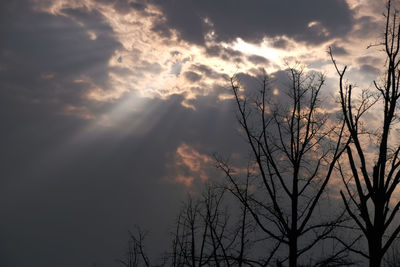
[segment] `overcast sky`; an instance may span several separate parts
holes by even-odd
[[[365,49],[368,45],[378,43],[382,34],[384,0],[291,0],[269,1],[222,0],[109,0],[6,0],[0,2],[0,150],[0,266],[17,267],[90,266],[94,263],[104,266],[117,266],[113,260],[123,255],[129,231],[137,224],[150,231],[149,243],[155,252],[169,246],[168,235],[181,202],[188,192],[196,192],[205,181],[218,176],[212,155],[217,153],[233,158],[247,158],[246,145],[238,132],[228,79],[234,75],[241,75],[244,85],[256,87],[256,77],[264,70],[279,82],[287,65],[299,62],[305,65],[307,71],[321,71],[327,75],[327,84],[323,90],[326,97],[335,95],[337,78],[327,52],[330,45],[338,62],[350,66],[349,73],[359,86],[368,87],[379,74],[379,68],[385,63],[380,60],[378,48]],[[280,94],[284,81],[275,84],[275,95]]]

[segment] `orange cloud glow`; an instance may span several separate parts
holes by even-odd
[[[168,166],[172,174],[168,180],[177,183],[182,184],[187,187],[192,186],[195,181],[203,182],[209,179],[209,172],[215,169],[213,162],[214,162],[211,157],[201,153],[191,146],[185,143],[179,145],[174,154],[174,162]]]

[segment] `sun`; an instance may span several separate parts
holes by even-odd
[[[273,48],[269,45],[267,41],[265,41],[260,44],[252,44],[245,41],[240,38],[237,38],[235,42],[231,45],[231,48],[235,49],[247,54],[256,55],[264,57],[269,60],[275,63],[281,62],[280,61],[282,57],[282,52],[278,49]]]

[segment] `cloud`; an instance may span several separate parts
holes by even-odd
[[[317,0],[297,1],[238,1],[213,1],[209,0],[201,1],[191,1],[181,0],[175,1],[153,0],[154,4],[159,7],[166,18],[167,25],[171,28],[177,30],[181,39],[196,44],[205,44],[207,33],[214,32],[216,42],[232,42],[238,37],[248,42],[260,42],[265,37],[285,36],[312,44],[317,44],[338,36],[345,34],[351,29],[353,22],[353,14],[345,0],[331,0],[322,2]],[[318,31],[309,26],[311,22],[319,27]],[[324,28],[322,36],[320,30]]]
[[[352,34],[353,37],[356,37],[362,39],[373,38],[377,38],[382,25],[379,17],[367,15],[361,17],[356,19],[355,25],[356,25],[354,30]]]
[[[54,20],[61,20],[73,22],[84,31],[88,40],[100,43],[105,36],[119,45],[112,48],[102,59],[108,58],[107,64],[103,65],[103,71],[97,76],[91,73],[81,73],[75,80],[85,77],[85,82],[78,85],[86,88],[80,97],[99,102],[112,102],[130,92],[137,91],[141,97],[166,99],[176,94],[181,94],[185,98],[181,105],[190,108],[195,108],[190,102],[201,96],[212,94],[215,87],[228,85],[229,77],[238,71],[248,71],[262,65],[272,71],[279,69],[286,53],[291,53],[299,48],[294,40],[314,44],[334,38],[346,33],[352,28],[352,12],[343,0],[331,0],[323,4],[332,11],[337,10],[340,16],[332,16],[324,13],[325,9],[317,10],[321,4],[312,0],[301,3],[250,3],[243,1],[238,1],[230,5],[224,2],[209,2],[175,1],[173,6],[171,1],[102,1],[88,0],[83,2],[65,1],[34,2],[37,11],[51,13]],[[196,24],[198,20],[204,34],[201,38],[192,36],[194,41],[190,41],[191,37],[185,38],[185,27],[190,27],[188,34],[200,34],[192,24]],[[305,49],[308,54],[303,56],[309,60],[319,60],[318,53]],[[175,14],[175,4],[188,7],[186,11]],[[288,12],[287,21],[281,21],[283,16],[275,17],[278,11]],[[269,49],[267,45],[281,48],[294,47],[290,51]],[[262,46],[250,46],[247,42],[263,41]],[[201,66],[209,75],[194,66]],[[101,22],[104,27],[99,27],[96,22]],[[212,72],[205,70],[204,66],[208,67]],[[299,16],[299,10],[305,12]],[[247,21],[238,25],[239,21]],[[303,27],[303,31],[299,29],[295,27]],[[291,16],[291,11],[297,15]],[[202,37],[205,41],[199,42]],[[238,15],[242,20],[237,20]]]
[[[182,96],[176,95],[166,100],[150,99],[145,103],[145,112],[133,101],[124,108],[132,110],[120,119],[111,114],[112,126],[91,128],[91,121],[74,115],[62,116],[57,111],[61,109],[57,104],[28,102],[5,91],[0,91],[0,117],[4,131],[0,132],[0,143],[4,152],[0,156],[3,165],[1,169],[0,208],[4,216],[0,224],[0,233],[2,237],[0,265],[4,266],[61,267],[90,265],[94,262],[113,267],[114,259],[123,254],[127,230],[138,224],[143,225],[153,233],[147,240],[151,248],[149,253],[157,253],[168,246],[168,229],[173,223],[179,204],[187,190],[182,188],[191,183],[196,190],[203,177],[208,179],[217,177],[210,155],[215,152],[245,154],[245,144],[235,132],[235,118],[230,100],[217,104],[217,98],[208,96],[200,97],[195,100],[197,111],[188,110],[181,106]],[[86,114],[87,110],[81,106],[74,106],[65,111]],[[162,181],[163,177],[177,178],[173,183]],[[174,169],[165,168],[169,164],[173,164]],[[122,104],[116,100],[116,105]]]
[[[124,97],[124,94],[134,91],[139,92],[139,96],[146,98],[157,98],[166,99],[176,94],[184,96],[182,103],[185,107],[194,108],[189,102],[202,95],[209,95],[213,89],[227,82],[226,78],[233,74],[238,65],[243,63],[244,54],[238,50],[218,44],[210,45],[214,59],[210,60],[207,48],[190,45],[186,42],[178,39],[176,31],[171,29],[167,35],[155,30],[155,24],[166,25],[165,18],[160,10],[151,2],[133,2],[139,5],[132,7],[132,2],[119,1],[117,6],[107,1],[100,1],[89,0],[82,2],[51,1],[46,4],[37,1],[35,8],[41,12],[50,13],[54,19],[61,19],[78,24],[86,34],[88,39],[97,41],[103,34],[103,30],[96,28],[91,16],[95,14],[97,20],[103,22],[112,30],[109,36],[120,46],[114,48],[112,54],[108,53],[108,65],[105,66],[101,82],[89,74],[82,74],[73,80],[80,81],[79,85],[87,89],[82,95],[91,101],[106,102],[111,102]],[[196,70],[194,66],[207,66],[208,69]],[[121,7],[126,8],[129,12],[122,11]],[[209,75],[204,75],[206,71]]]
[[[30,10],[29,3],[18,2],[8,6],[9,9],[14,9],[19,11],[5,14],[1,18],[8,22],[0,25],[4,40],[0,45],[0,60],[7,67],[0,72],[1,86],[7,93],[16,97],[22,97],[27,101],[34,102],[41,105],[53,105],[57,113],[74,114],[81,117],[94,118],[91,113],[87,97],[94,90],[99,90],[110,95],[108,76],[108,60],[120,44],[114,39],[112,29],[102,20],[102,16],[97,12],[83,12],[79,10],[65,10],[74,20],[67,18]],[[92,38],[88,33],[89,29],[97,38]],[[71,107],[75,107],[72,113]]]
[[[214,160],[209,156],[201,153],[191,146],[187,145],[186,143],[182,143],[177,147],[174,157],[174,162],[169,167],[173,173],[168,180],[176,183],[181,183],[187,187],[191,187],[196,179],[197,184],[200,181],[204,182],[209,179],[209,172],[215,168],[213,164]]]
[[[256,65],[267,65],[269,64],[269,60],[264,57],[256,55],[252,55],[247,58],[250,62],[251,62]]]
[[[361,64],[360,71],[363,73],[369,74],[375,76],[375,77],[379,75],[381,71],[377,68],[374,66],[366,64],[363,64],[362,66]]]
[[[210,66],[208,66],[204,64],[193,64],[188,68],[199,72],[203,75],[209,78],[214,79],[228,79],[229,77],[227,74],[219,72],[214,69]]]
[[[290,44],[288,40],[282,37],[274,37],[271,43],[274,48],[285,50],[289,48],[290,46]]]
[[[380,20],[375,18],[368,7],[368,1],[360,1],[328,0],[323,3],[315,0],[300,1],[257,2],[235,1],[162,1],[155,0],[144,1],[87,1],[34,1],[36,9],[50,14],[59,19],[70,19],[85,31],[88,39],[94,41],[106,36],[119,44],[108,57],[107,75],[102,75],[102,81],[88,75],[94,83],[86,84],[90,93],[84,92],[83,95],[97,101],[113,101],[132,91],[138,91],[142,97],[159,98],[166,99],[176,94],[181,94],[186,99],[181,103],[190,109],[194,107],[188,103],[201,96],[211,94],[213,89],[227,84],[226,79],[239,71],[248,72],[263,64],[269,73],[285,68],[284,64],[288,59],[300,60],[304,63],[319,66],[321,71],[328,71],[328,66],[319,63],[327,60],[325,53],[327,42],[332,43],[335,51],[341,55],[352,54],[359,49],[354,40],[358,38],[372,39]],[[193,69],[192,65],[209,67],[222,75],[208,76]],[[178,11],[177,6],[185,8],[185,12]],[[191,72],[201,75],[201,79],[194,76]],[[270,62],[262,63],[262,56]],[[105,28],[97,26],[99,21]]]
[[[191,187],[193,183],[194,179],[194,177],[192,176],[186,176],[179,174],[178,174],[173,181],[174,182],[181,184],[182,184],[187,187]]]
[[[201,79],[201,75],[198,74],[192,71],[189,71],[184,73],[185,78],[190,82],[196,82],[200,80]]]
[[[370,64],[375,66],[379,66],[379,65],[383,66],[382,58],[374,56],[368,55],[367,56],[363,56],[356,58],[356,62],[360,64]]]
[[[338,56],[345,56],[349,54],[347,50],[344,47],[337,43],[333,43],[330,47],[332,51],[333,55]]]
[[[200,154],[198,151],[184,143],[178,147],[176,152],[178,157],[181,161],[180,161],[176,164],[187,166],[190,170],[194,172],[198,172],[202,169],[201,166],[203,164],[207,164],[213,161],[212,160],[209,156],[208,156]]]

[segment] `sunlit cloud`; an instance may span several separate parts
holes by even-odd
[[[209,156],[201,153],[193,147],[185,143],[181,143],[177,148],[174,154],[173,158],[173,162],[167,166],[170,170],[170,175],[167,179],[168,181],[176,183],[180,183],[188,187],[192,186],[194,182],[206,182],[209,178],[210,172],[214,172],[214,160]]]
[[[260,63],[261,56],[274,63],[264,67],[272,69],[280,66],[275,63],[279,59],[280,52],[276,49],[270,48],[265,44],[258,47],[247,43],[240,39],[231,44],[216,44],[211,31],[207,40],[206,47],[219,46],[232,52],[239,51],[250,57],[247,62],[241,61],[240,57],[231,58],[229,54],[225,54],[220,57],[209,57],[204,47],[193,45],[178,39],[178,33],[171,29],[168,38],[154,31],[154,25],[162,23],[165,18],[157,7],[148,4],[144,10],[139,10],[132,9],[124,14],[107,5],[88,0],[85,1],[64,1],[36,2],[38,9],[52,14],[56,16],[66,16],[76,21],[77,19],[68,14],[67,9],[81,9],[87,12],[99,12],[114,31],[116,40],[122,45],[122,49],[115,50],[113,55],[109,60],[109,67],[107,88],[101,88],[94,80],[89,77],[79,79],[81,83],[86,83],[90,91],[86,96],[90,99],[97,101],[108,101],[120,98],[127,92],[134,90],[139,92],[139,96],[146,97],[155,97],[166,99],[175,94],[182,94],[185,99],[182,103],[185,107],[196,109],[187,100],[196,99],[197,96],[210,94],[216,85],[222,86],[228,83],[226,77],[232,76],[239,69],[249,69]],[[219,77],[203,75],[192,72],[193,66],[205,65],[216,72],[222,73]],[[100,34],[92,30],[87,30],[90,40],[96,40]],[[205,19],[205,23],[211,24],[212,22]],[[77,21],[84,27],[84,23]]]
[[[186,187],[191,187],[193,183],[194,179],[194,177],[192,176],[186,176],[178,174],[173,181],[174,182],[181,184],[182,184]]]
[[[380,33],[370,29],[382,22],[382,18],[377,17],[368,1],[348,0],[348,4],[354,14],[356,21],[348,31],[350,36],[336,36],[331,38],[331,30],[319,20],[310,20],[306,26],[326,41],[318,44],[295,40],[293,36],[282,35],[270,37],[265,36],[256,43],[250,43],[239,37],[229,42],[220,41],[215,23],[210,17],[204,17],[202,22],[205,28],[204,44],[195,44],[182,39],[182,34],[172,28],[163,28],[167,23],[167,18],[160,7],[147,2],[140,8],[131,8],[129,0],[125,9],[118,8],[114,5],[104,2],[99,3],[93,0],[71,1],[53,1],[35,1],[37,10],[59,16],[70,18],[87,31],[89,40],[98,41],[102,34],[99,30],[90,28],[82,21],[70,13],[68,9],[76,9],[88,13],[96,12],[112,30],[114,39],[122,46],[115,49],[109,59],[105,77],[100,81],[88,74],[77,77],[73,82],[86,87],[85,99],[94,103],[113,103],[113,107],[107,110],[107,113],[96,114],[89,105],[85,109],[68,106],[64,109],[66,115],[74,115],[94,121],[94,125],[112,126],[131,115],[128,106],[145,109],[147,100],[156,99],[166,100],[175,95],[183,96],[181,105],[189,109],[196,110],[195,100],[199,97],[213,95],[219,101],[229,101],[233,97],[226,91],[215,91],[217,88],[229,88],[229,78],[238,73],[247,73],[256,77],[263,71],[272,74],[299,63],[304,65],[305,71],[316,71],[324,73],[329,79],[338,79],[327,51],[330,46],[339,64],[353,66],[349,70],[352,79],[360,88],[371,85],[371,78],[379,73],[379,60],[371,57],[372,50],[366,50],[366,43],[373,44],[377,39]],[[273,95],[278,96],[280,91],[273,88]],[[332,92],[337,90],[333,87],[326,89]],[[145,124],[137,120],[137,127]],[[362,34],[368,31],[368,37]],[[50,79],[51,75],[43,76]]]

